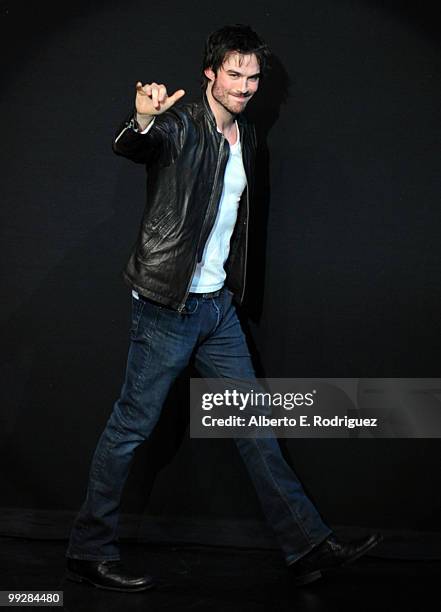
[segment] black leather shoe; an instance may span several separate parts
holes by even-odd
[[[296,585],[301,585],[310,583],[320,578],[322,570],[330,569],[347,565],[362,556],[376,545],[382,540],[381,534],[373,534],[368,537],[350,542],[341,542],[334,536],[330,536],[323,542],[303,557],[289,566],[294,575],[294,581]]]
[[[82,560],[67,558],[67,578],[76,582],[87,582],[99,588],[119,591],[132,592],[144,591],[154,586],[153,579],[149,576],[135,576],[126,571],[120,561],[111,561],[107,560],[99,561]]]

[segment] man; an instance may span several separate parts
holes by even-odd
[[[148,167],[147,202],[136,245],[123,275],[133,293],[131,337],[125,382],[97,446],[91,465],[87,495],[73,526],[67,553],[69,578],[86,581],[98,587],[136,592],[153,586],[150,576],[134,576],[121,565],[117,537],[117,524],[121,494],[136,447],[149,437],[158,419],[171,384],[192,358],[203,377],[255,379],[255,374],[233,301],[242,303],[246,279],[248,217],[254,179],[255,131],[242,114],[257,90],[269,57],[268,47],[248,26],[226,26],[208,36],[203,65],[205,89],[201,102],[175,105],[185,92],[181,89],[169,96],[164,84],[138,82],[136,86],[135,115],[120,128],[113,145],[115,152]],[[297,584],[311,582],[321,576],[321,570],[351,561],[377,544],[378,536],[347,544],[339,543],[307,497],[295,473],[286,465],[275,438],[235,439],[266,516],[273,529]]]

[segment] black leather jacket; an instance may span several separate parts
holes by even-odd
[[[114,152],[147,166],[147,202],[135,247],[123,274],[125,281],[142,295],[182,313],[196,265],[201,260],[205,244],[215,220],[222,192],[225,169],[229,154],[229,143],[217,130],[215,120],[205,95],[200,102],[174,106],[163,114],[156,117],[153,125],[145,135],[132,130],[129,119],[120,128],[113,143]],[[254,128],[239,114],[238,119],[243,160],[247,183],[239,204],[237,220],[230,243],[229,257],[225,265],[227,287],[232,291],[237,302],[242,303],[245,288],[249,214],[249,203],[253,189],[256,140]]]

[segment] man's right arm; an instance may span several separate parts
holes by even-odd
[[[154,83],[143,85],[138,81],[136,89],[135,112],[125,121],[116,134],[112,147],[115,153],[126,157],[135,162],[149,164],[162,155],[166,158],[173,158],[176,146],[179,141],[178,133],[180,128],[175,114],[163,114],[169,109],[186,93],[182,90],[176,91],[172,96],[168,96],[165,86]]]

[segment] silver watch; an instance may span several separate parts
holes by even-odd
[[[142,131],[141,130],[139,124],[135,118],[134,115],[130,120],[128,124],[128,127],[132,129],[134,131],[138,133]]]

